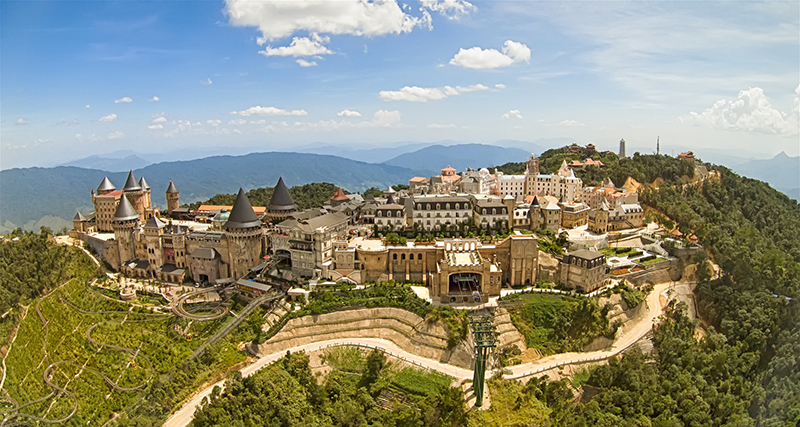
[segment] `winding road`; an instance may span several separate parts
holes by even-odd
[[[639,320],[628,326],[608,350],[580,353],[565,353],[546,357],[536,361],[505,368],[503,377],[510,379],[522,379],[563,365],[584,363],[606,359],[617,355],[638,341],[648,333],[663,312],[661,298],[671,287],[685,291],[691,289],[691,283],[673,283],[657,284],[647,297],[647,313]],[[287,351],[292,353],[300,351],[313,352],[329,347],[349,344],[381,349],[392,356],[405,359],[416,365],[445,374],[460,380],[472,379],[472,371],[426,358],[410,353],[388,340],[376,338],[348,338],[321,341],[285,349],[260,358],[254,363],[240,370],[243,377],[249,376],[285,356]],[[214,387],[224,388],[224,380],[200,390],[164,423],[162,427],[184,427],[189,425],[195,412],[205,397],[210,395]]]

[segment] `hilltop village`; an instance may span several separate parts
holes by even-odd
[[[171,180],[166,186],[167,207],[163,212],[151,203],[151,185],[131,172],[120,190],[106,178],[90,193],[96,211],[88,216],[75,214],[71,236],[84,242],[114,269],[126,275],[175,283],[230,284],[251,272],[269,268],[289,280],[307,279],[359,284],[377,281],[415,282],[429,286],[431,298],[444,303],[484,302],[490,297],[500,295],[501,288],[527,285],[546,280],[587,294],[601,287],[612,269],[633,266],[628,260],[612,259],[595,250],[627,235],[647,232],[637,193],[616,186],[609,178],[599,186],[585,186],[574,170],[588,166],[605,167],[599,160],[563,162],[555,174],[540,174],[539,159],[531,155],[522,174],[490,173],[488,169],[457,171],[449,165],[434,177],[411,177],[405,190],[386,189],[381,196],[346,194],[340,187],[324,206],[300,211],[281,177],[277,182],[268,207],[253,207],[241,188],[232,206],[201,205],[196,211],[180,207],[180,191]],[[553,255],[541,252],[536,230],[567,238],[574,252]],[[594,152],[594,145],[574,146],[567,149]]]

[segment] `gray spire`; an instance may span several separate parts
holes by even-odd
[[[388,205],[392,205],[396,204],[392,194],[389,194],[386,204]]]
[[[73,221],[84,221],[87,219],[79,212],[77,212],[73,219]]]
[[[536,197],[535,195],[533,201],[532,199],[531,207],[541,207],[540,203],[539,203],[537,195]]]
[[[111,192],[116,190],[116,188],[107,177],[104,177],[104,178],[100,185],[98,186],[97,191],[98,194],[105,192]]]
[[[225,227],[231,229],[249,228],[259,226],[261,225],[261,221],[259,220],[252,207],[252,206],[241,187],[236,199],[227,222],[225,223]]]
[[[127,178],[123,191],[141,191],[142,189],[135,179],[134,175],[131,169]]]
[[[126,221],[135,219],[139,218],[139,214],[132,205],[125,195],[122,195],[113,218],[114,221]]]
[[[170,179],[168,188],[166,191],[167,194],[177,194],[179,193],[172,180],[171,181]]]
[[[274,190],[269,204],[268,209],[273,211],[292,210],[296,210],[297,206],[294,202],[281,176]]]
[[[163,227],[166,225],[161,221],[154,215],[154,216],[150,217],[144,227],[145,228],[154,228],[158,229]]]
[[[150,190],[150,186],[147,183],[144,177],[142,176],[139,181],[139,186],[144,190]]]

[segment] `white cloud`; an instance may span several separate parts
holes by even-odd
[[[521,119],[523,118],[520,112],[520,110],[511,110],[508,112],[501,116],[501,118],[506,119],[510,119],[512,118],[517,119]]]
[[[586,124],[573,120],[564,120],[559,123],[559,126],[568,127],[584,127],[585,125]]]
[[[153,125],[149,125],[148,128],[152,130],[164,129],[162,124],[155,124]]]
[[[235,134],[239,134],[240,135],[242,134],[241,130],[237,129],[233,129],[233,131],[231,131]]]
[[[452,124],[438,124],[435,123],[427,125],[427,128],[436,129],[447,129],[456,128],[456,125]]]
[[[151,102],[156,102],[160,101],[160,98],[156,96],[152,96],[154,97],[149,100]]]
[[[213,83],[213,81],[209,78],[207,78],[207,81],[201,82],[203,85],[212,85]]]
[[[484,50],[479,47],[475,47],[468,49],[461,48],[457,54],[451,59],[450,64],[467,68],[476,69],[491,69],[509,66],[515,63],[522,62],[530,62],[531,54],[531,50],[524,44],[509,40],[505,42],[502,53],[495,49],[488,49]]]
[[[241,119],[232,120],[227,123],[230,125],[243,125],[247,123],[248,122],[244,119],[239,118]]]
[[[87,109],[91,108],[92,107],[88,104],[84,107]]]
[[[38,139],[34,142],[34,146],[44,145],[45,144],[49,144],[53,142],[54,141],[43,139]]]
[[[338,115],[336,116],[343,117],[361,117],[361,115],[359,112],[346,109],[336,114]]]
[[[156,117],[152,122],[157,124],[162,123],[166,123],[167,121],[167,119],[163,116],[158,116],[160,117]]]
[[[274,48],[269,46],[264,50],[258,52],[265,56],[294,56],[294,57],[330,54],[334,53],[322,44],[329,43],[329,37],[322,37],[315,33],[312,33],[310,38],[304,37],[295,37],[289,46],[285,46]]]
[[[375,36],[410,32],[416,26],[430,23],[430,15],[425,12],[422,17],[416,17],[403,12],[395,0],[380,0],[371,2],[359,0],[325,1],[278,1],[262,2],[243,0],[226,0],[226,10],[230,23],[235,26],[256,26],[263,35],[256,40],[262,45],[269,41],[284,38],[300,31],[323,34],[345,34],[361,36]]]
[[[107,139],[111,140],[116,139],[121,139],[125,138],[125,134],[123,132],[119,131],[113,131],[108,135]]]
[[[384,126],[389,126],[394,125],[400,123],[401,119],[401,113],[396,110],[391,111],[383,110],[378,110],[374,115],[373,120],[376,124]]]
[[[459,86],[454,87],[446,86],[443,89],[437,88],[409,87],[409,86],[404,87],[398,91],[380,91],[379,96],[385,101],[398,101],[421,102],[426,102],[429,100],[438,100],[468,92],[487,90],[489,88],[481,84],[463,87]]]
[[[318,65],[316,61],[309,61],[311,62],[302,59],[298,59],[296,62],[302,67],[311,67],[316,66]]]
[[[123,97],[123,98],[115,100],[114,103],[118,104],[121,103],[131,103],[133,100],[129,97]]]
[[[28,124],[28,119],[24,118],[18,118],[15,123],[17,124],[15,125],[24,125]]]
[[[500,89],[505,89],[506,87],[506,85],[502,84],[497,84],[496,83],[495,88]]]
[[[217,119],[213,120],[207,120],[207,123],[212,126],[214,127],[218,127],[222,122],[221,120]]]
[[[445,16],[451,19],[458,19],[462,16],[466,15],[473,11],[478,10],[475,6],[468,2],[463,0],[421,0],[422,6],[434,11],[436,11]]]
[[[255,106],[243,111],[234,111],[229,114],[237,114],[243,116],[262,116],[285,115],[304,116],[308,114],[305,110],[293,110],[289,111],[273,107],[267,107]]]
[[[782,112],[773,107],[761,88],[756,87],[740,91],[736,100],[721,100],[701,113],[692,112],[678,119],[683,123],[708,127],[716,129],[735,130],[741,130],[771,134],[778,134],[793,135],[798,133],[798,127],[800,120],[800,85],[795,91],[792,112],[788,113]]]
[[[112,113],[112,114],[99,118],[98,121],[103,122],[112,122],[117,120],[117,115]]]

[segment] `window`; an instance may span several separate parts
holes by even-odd
[[[397,260],[397,254],[393,254],[393,260]]]
[[[406,259],[406,255],[405,254],[401,254],[401,260],[405,260]]]

